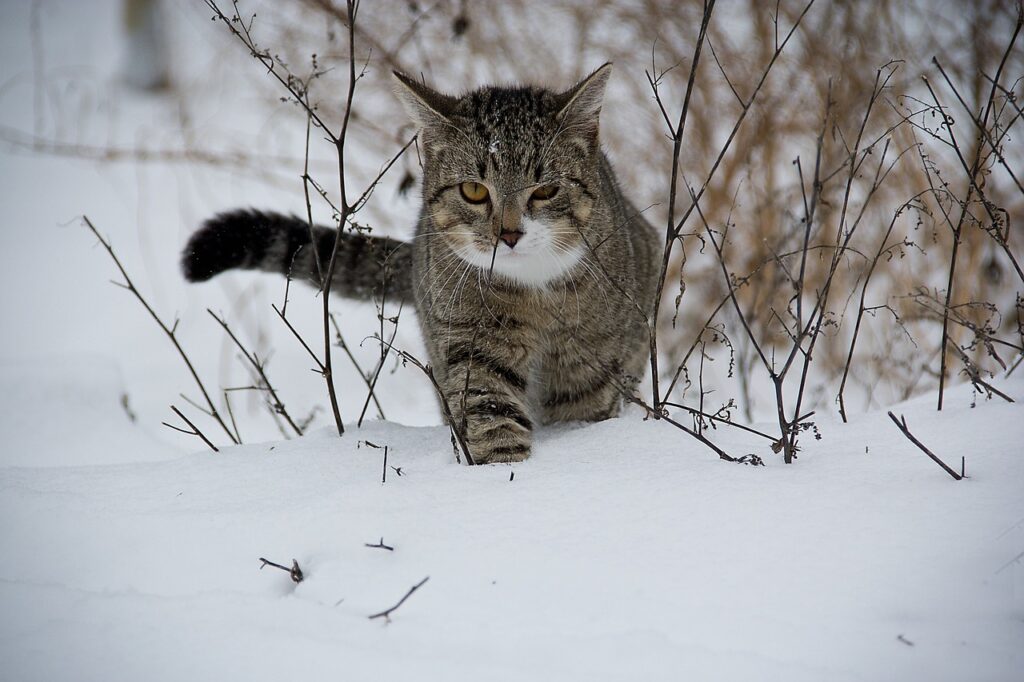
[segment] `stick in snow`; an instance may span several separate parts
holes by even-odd
[[[952,469],[941,460],[922,443],[915,437],[910,432],[905,420],[902,416],[898,419],[890,410],[887,414],[906,437],[940,466],[945,471],[956,480],[960,480],[964,478],[963,473],[959,474]]]
[[[261,571],[265,566],[269,565],[288,572],[293,582],[298,583],[302,582],[304,576],[296,560],[293,559],[293,563],[291,568],[276,563],[261,557],[259,560],[262,562],[260,569]]]
[[[409,589],[409,591],[401,598],[397,604],[386,610],[368,617],[369,619],[384,618],[386,622],[390,622],[390,614],[396,610],[418,589],[429,580],[429,575],[421,581]]]
[[[219,452],[218,448],[183,414],[173,405],[171,407],[172,411],[188,425],[193,430],[189,431],[165,422],[160,422],[165,426],[185,434],[197,436],[203,440],[214,452]]]

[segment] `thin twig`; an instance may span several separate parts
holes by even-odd
[[[293,559],[293,563],[290,568],[261,557],[259,560],[261,562],[260,570],[269,565],[289,573],[290,577],[295,583],[299,583],[303,581],[304,575],[299,566],[296,560]]]
[[[394,551],[394,547],[384,544],[382,536],[378,542],[379,543],[364,543],[364,546],[368,548],[376,548],[383,549],[389,551]]]
[[[660,403],[657,337],[657,319],[667,271],[674,243],[680,231],[676,227],[675,211],[678,188],[680,157],[691,98],[694,87],[702,49],[715,5],[715,0],[707,0],[704,4],[702,19],[695,44],[693,56],[683,102],[676,125],[671,131],[673,144],[673,152],[670,178],[668,211],[662,264],[654,301],[654,310],[649,322],[649,338],[652,385],[652,402],[655,409],[660,408]],[[648,75],[656,99],[665,114],[656,80]]]
[[[773,442],[777,440],[775,437],[753,428],[721,417],[714,414],[710,414],[682,404],[668,401],[663,401],[663,405],[667,407],[674,407],[685,410],[695,415],[709,420],[712,424],[717,423],[723,424],[735,428],[760,436]]]
[[[343,229],[354,208],[348,203],[346,181],[345,147],[348,127],[351,116],[357,77],[355,71],[355,25],[359,4],[358,0],[346,0],[348,22],[349,64],[349,76],[342,123],[340,132],[333,140],[337,153],[339,176],[339,201],[341,209],[338,229],[328,265],[322,281],[322,321],[324,348],[323,373],[327,385],[332,410],[339,435],[343,435],[344,431],[333,378],[330,326],[330,296],[338,255],[343,238]]]
[[[475,465],[475,461],[470,451],[464,435],[464,431],[455,421],[452,410],[442,389],[438,383],[430,365],[423,363],[410,353],[391,346],[392,350],[404,361],[411,363],[423,372],[430,381],[441,403],[443,413],[452,435],[453,444],[457,444],[458,448],[466,459],[467,465]]]
[[[299,333],[290,322],[276,306],[272,303],[271,307],[288,328],[314,361],[320,373],[323,374],[325,370],[324,364]]]
[[[879,244],[878,250],[869,265],[866,273],[863,278],[855,323],[838,391],[839,412],[844,424],[848,421],[844,397],[844,393],[863,319],[866,310],[865,301],[869,284],[877,266],[883,254],[887,249],[886,245],[898,219],[905,210],[913,207],[915,202],[928,190],[923,190],[897,208],[890,223]]]
[[[213,402],[193,365],[176,337],[177,321],[170,328],[163,322],[136,287],[115,253],[110,242],[102,237],[91,221],[87,216],[82,216],[83,222],[103,246],[124,278],[125,283],[115,283],[133,294],[168,338],[180,356],[199,389],[209,409],[209,414],[222,428],[232,442],[238,444],[239,440],[222,418]]]
[[[386,622],[390,622],[390,614],[396,610],[418,589],[429,580],[429,576],[427,576],[417,584],[411,587],[405,595],[392,607],[384,611],[368,616],[369,619],[384,618]]]
[[[294,422],[266,375],[263,362],[259,360],[255,353],[247,350],[229,327],[225,319],[217,316],[211,309],[207,308],[207,312],[225,331],[258,375],[269,396],[269,405],[274,412],[284,418],[287,423],[297,436],[303,436],[303,429]]]
[[[219,452],[218,448],[186,417],[176,407],[172,405],[171,410],[193,430],[189,431],[175,426],[166,422],[162,422],[163,425],[176,431],[190,435],[198,436],[208,446],[215,452]]]
[[[910,432],[905,420],[902,416],[898,419],[890,410],[887,414],[905,436],[935,462],[955,480],[960,480],[964,477],[952,469],[947,465],[933,453]]]
[[[336,345],[341,348],[348,358],[370,392],[371,397],[373,401],[379,417],[382,420],[386,419],[378,398],[371,382],[368,374],[364,372],[345,340],[340,329],[332,313],[331,318],[331,322],[335,332]]]
[[[375,396],[376,384],[387,360],[391,345],[394,341],[397,335],[398,329],[398,325],[402,310],[401,304],[397,313],[393,318],[386,318],[394,324],[394,328],[390,339],[386,345],[383,341],[383,333],[385,318],[383,314],[384,301],[382,300],[381,305],[381,309],[378,313],[378,317],[380,322],[380,330],[381,350],[380,357],[370,378],[367,383],[368,389],[368,393],[358,419],[356,427],[360,429],[370,402]]]

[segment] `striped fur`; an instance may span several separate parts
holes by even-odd
[[[334,289],[345,296],[369,297],[386,290],[389,298],[414,301],[436,378],[477,462],[513,462],[529,457],[535,424],[574,420],[603,420],[617,415],[623,396],[644,373],[648,357],[647,321],[651,313],[661,246],[657,234],[622,194],[598,141],[598,118],[610,64],[563,93],[528,87],[486,87],[459,97],[444,95],[397,73],[397,92],[419,129],[423,163],[423,208],[413,243],[345,234]],[[182,260],[187,278],[196,282],[233,267],[294,273],[316,283],[316,266],[305,221],[252,211],[226,214],[209,221],[190,241]],[[334,241],[334,230],[315,229],[323,259]],[[481,188],[487,189],[486,200],[473,200]],[[467,195],[464,183],[473,183],[473,194]]]
[[[228,269],[256,269],[281,274],[304,280],[319,287],[335,245],[336,230],[320,226],[312,228],[317,246],[313,249],[308,222],[297,217],[252,210],[238,210],[220,214],[209,220],[190,239],[182,253],[181,264],[186,280],[193,282],[205,281]],[[391,301],[411,302],[411,247],[403,242],[346,231],[340,240],[331,290],[335,293],[357,299],[380,298],[383,294]]]

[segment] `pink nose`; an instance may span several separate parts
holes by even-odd
[[[500,240],[507,244],[510,248],[514,248],[518,241],[523,236],[523,232],[517,231],[503,231],[500,235]]]

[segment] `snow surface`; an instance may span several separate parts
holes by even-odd
[[[765,468],[725,463],[677,430],[628,409],[620,420],[540,430],[534,456],[523,464],[467,468],[456,463],[429,388],[415,369],[387,366],[379,392],[390,422],[371,421],[339,438],[322,411],[307,437],[283,442],[257,400],[236,399],[236,411],[246,444],[214,453],[158,424],[173,417],[167,405],[195,392],[172,349],[134,299],[107,283],[117,271],[75,218],[85,212],[111,240],[135,281],[167,321],[179,316],[181,339],[210,386],[240,385],[249,378],[206,308],[223,311],[245,341],[272,358],[267,370],[292,411],[302,416],[323,399],[322,382],[268,307],[283,295],[275,278],[240,274],[186,289],[177,273],[176,252],[199,220],[217,210],[245,204],[296,211],[299,183],[269,184],[227,169],[87,161],[0,147],[0,199],[7,225],[0,232],[0,306],[5,311],[0,365],[0,680],[620,680],[1024,680],[1024,375],[995,383],[1019,402],[982,401],[966,385],[952,389],[940,414],[930,394],[892,408],[929,447],[956,468],[963,455],[969,479],[956,483],[902,436],[882,411],[855,415],[846,426],[824,412],[816,416],[822,439],[805,436],[799,461],[788,467],[755,436],[721,428],[712,435],[728,452],[761,454]],[[165,99],[126,94],[117,84],[116,2],[38,2],[40,29],[32,39],[29,3],[0,3],[0,124],[86,144],[176,144],[179,121]],[[213,73],[232,86],[203,98],[208,125],[292,151],[302,135],[242,95],[253,67],[200,11],[168,4],[173,27],[191,48],[176,55],[176,76]],[[372,306],[338,303],[344,330],[364,366],[371,366],[378,346],[358,343],[377,328]],[[318,301],[308,289],[293,289],[289,316],[315,339]],[[32,49],[41,45],[46,78],[41,112],[34,109]],[[395,345],[422,354],[413,317],[406,310]],[[383,215],[412,216],[416,206],[382,190]],[[296,559],[306,578],[297,585],[273,566],[260,570],[260,556],[285,565]],[[386,621],[367,617],[391,606],[427,575],[428,581]],[[353,421],[366,394],[342,389],[342,413]],[[358,386],[358,376],[339,359],[339,387]],[[365,444],[388,445],[388,480],[381,482],[383,451]],[[383,540],[393,551],[364,546]]]
[[[532,460],[516,466],[464,467],[453,462],[446,429],[374,422],[341,438],[328,428],[294,441],[250,445],[150,462],[49,468],[8,466],[0,470],[2,537],[0,655],[7,680],[428,679],[1012,680],[1024,669],[1024,513],[1020,410],[1015,405],[988,403],[971,409],[963,386],[940,416],[926,403],[896,408],[949,462],[964,454],[970,479],[955,483],[900,435],[883,414],[865,415],[849,425],[830,424],[793,466],[748,467],[720,462],[673,429],[632,414],[600,424],[543,430]],[[306,577],[298,586],[276,568],[259,569],[259,556],[284,564],[297,560]],[[410,587],[428,575],[431,579],[385,622],[366,618],[394,604]],[[389,445],[388,480],[381,484],[382,452],[360,443]],[[1015,398],[1024,400],[1024,381],[1005,385]],[[395,551],[365,547],[381,539]],[[722,439],[740,452],[743,440]]]

